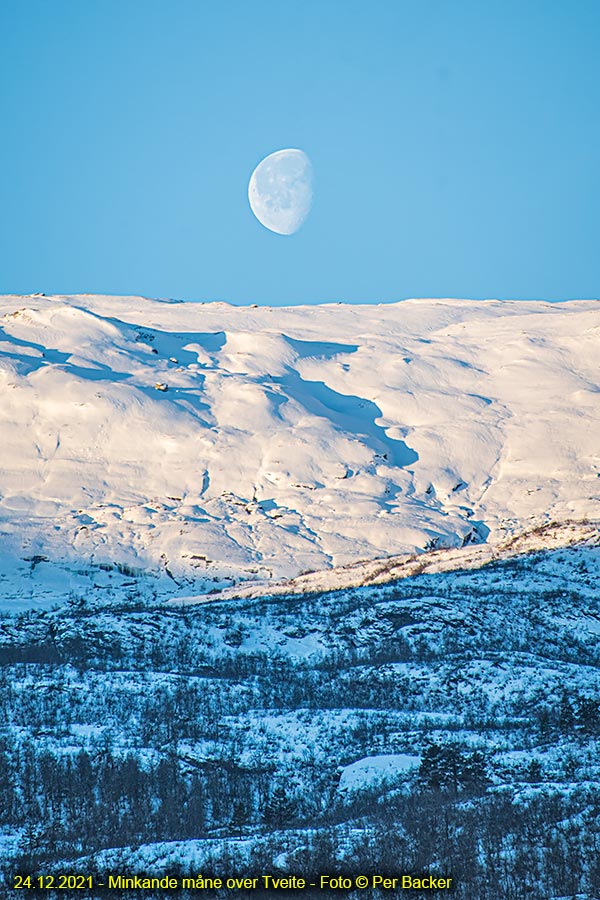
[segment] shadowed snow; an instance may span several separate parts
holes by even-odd
[[[270,582],[317,570],[424,550],[498,541],[549,522],[598,517],[600,498],[600,391],[599,382],[600,302],[553,303],[425,300],[378,306],[331,305],[287,308],[239,308],[224,304],[175,304],[136,297],[0,297],[0,552],[0,593],[18,602],[45,602],[66,592],[126,590],[128,572],[149,574],[149,592],[187,595],[221,589],[243,580]]]

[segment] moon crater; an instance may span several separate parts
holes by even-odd
[[[300,149],[282,149],[265,157],[254,170],[249,181],[248,196],[251,209],[259,222],[269,230],[282,235],[289,235],[294,233],[301,227],[311,208],[313,196],[313,172],[311,163],[307,155]]]

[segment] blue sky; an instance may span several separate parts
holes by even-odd
[[[0,7],[0,292],[136,294],[241,303],[382,302],[414,296],[439,296],[561,299],[599,296],[600,4],[594,0],[501,0],[369,0],[239,0],[2,0]],[[285,147],[301,147],[312,159],[316,178],[315,206],[301,231],[287,238],[267,231],[254,219],[247,201],[247,178],[264,155]]]

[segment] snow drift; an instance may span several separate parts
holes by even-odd
[[[560,303],[441,300],[412,300],[390,305],[260,308],[96,296],[0,297],[0,594],[21,604],[94,588],[109,594],[144,572],[154,593],[208,592],[239,581],[291,578],[304,572],[427,549],[499,541],[550,522],[600,517],[600,301]]]

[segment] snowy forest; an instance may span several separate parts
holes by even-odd
[[[93,604],[74,596],[66,608],[3,615],[1,624],[0,827],[5,883],[10,886],[15,873],[121,871],[163,873],[349,872],[424,873],[453,876],[453,896],[482,900],[598,896],[600,881],[598,813],[600,798],[600,605],[597,593],[599,550],[589,547],[533,553],[473,570],[410,577],[390,585],[297,596],[208,602],[199,606],[137,603],[134,580],[127,605]]]

